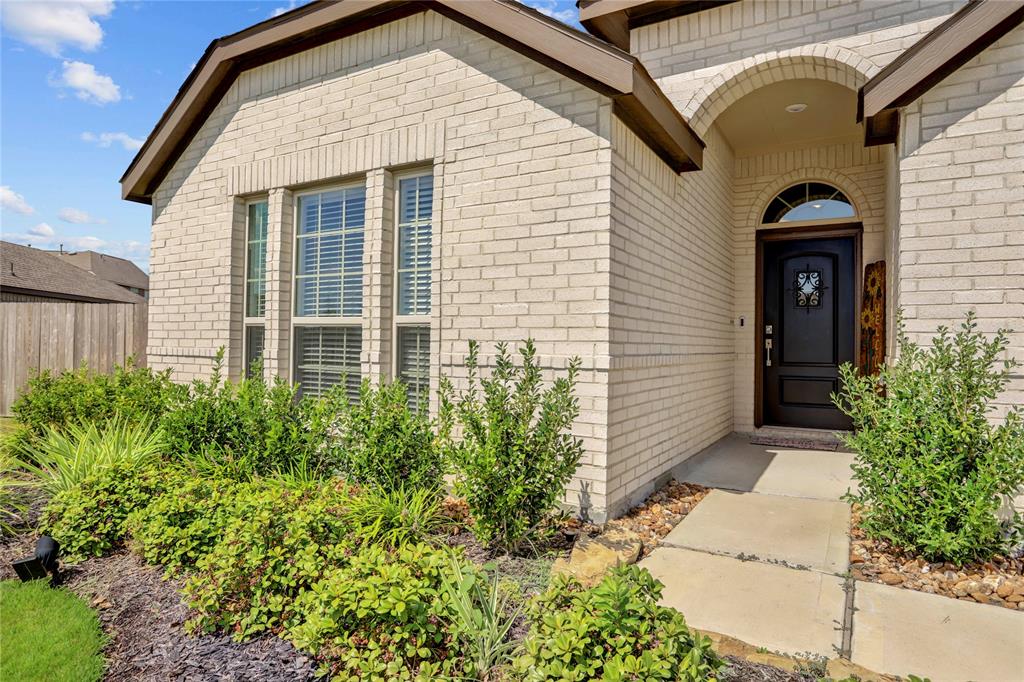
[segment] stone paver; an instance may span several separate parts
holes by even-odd
[[[852,661],[876,671],[905,676],[911,674],[929,678],[934,682],[962,682],[967,679],[976,682],[1004,682],[1024,680],[1024,613],[874,583],[856,582],[854,605]]]
[[[832,657],[842,641],[841,625],[845,602],[842,579],[815,571],[796,570],[754,561],[747,561],[690,550],[661,546],[640,563],[665,585],[662,603],[683,613],[689,624],[700,629],[723,633],[770,650],[796,654],[807,652]]]
[[[815,499],[837,500],[853,485],[850,467],[854,457],[851,453],[796,449],[751,444],[748,437],[735,434],[724,438],[676,469],[673,473],[677,479],[716,488]]]
[[[762,560],[837,574],[844,574],[848,568],[850,508],[847,504],[834,501],[714,490],[664,539],[665,544],[734,556],[743,555]]]

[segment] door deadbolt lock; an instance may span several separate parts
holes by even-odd
[[[773,325],[766,325],[765,328],[765,335],[769,336],[773,334]]]

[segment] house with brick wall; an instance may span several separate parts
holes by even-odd
[[[225,348],[229,373],[239,378],[262,356],[264,370],[315,394],[341,381],[402,379],[418,409],[430,410],[440,375],[460,379],[469,339],[480,341],[486,363],[498,342],[534,338],[547,371],[563,371],[572,356],[582,358],[578,434],[587,453],[565,500],[599,518],[620,513],[684,461],[729,434],[772,429],[841,430],[849,425],[829,402],[843,361],[871,370],[893,352],[897,309],[911,336],[922,340],[974,310],[984,331],[1012,327],[1011,353],[1024,360],[1024,7],[1020,0],[741,0],[728,2],[581,0],[579,32],[512,0],[318,1],[212,42],[122,178],[123,196],[153,206],[148,364],[185,380],[207,374],[219,347]],[[1002,405],[1024,401],[1024,378],[1016,375]]]

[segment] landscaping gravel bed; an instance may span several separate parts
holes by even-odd
[[[1024,558],[997,557],[988,562],[967,564],[959,567],[949,563],[931,563],[922,558],[900,552],[885,542],[868,539],[858,525],[858,516],[854,511],[851,535],[850,561],[852,574],[855,579],[901,587],[957,599],[1024,611]]]
[[[626,528],[639,534],[644,542],[640,558],[646,557],[674,527],[680,523],[711,490],[701,485],[673,480],[650,495],[642,504],[632,508],[623,517],[608,522],[607,526]]]

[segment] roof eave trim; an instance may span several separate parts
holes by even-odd
[[[971,0],[967,4],[944,21],[864,84],[858,91],[858,121],[865,121],[865,146],[871,146],[895,142],[898,136],[900,108],[909,105],[1015,27],[1024,22],[1024,0]]]
[[[342,2],[316,2],[282,16],[295,15],[288,21],[273,20],[212,42],[120,180],[124,199],[150,204],[153,192],[240,72],[326,42],[429,9],[438,12],[500,42],[617,101],[625,100],[624,115],[633,127],[655,126],[644,139],[660,141],[654,150],[674,168],[687,170],[700,167],[703,144],[633,55],[563,25],[511,0],[434,0],[427,2],[402,2],[375,0],[346,0]]]

